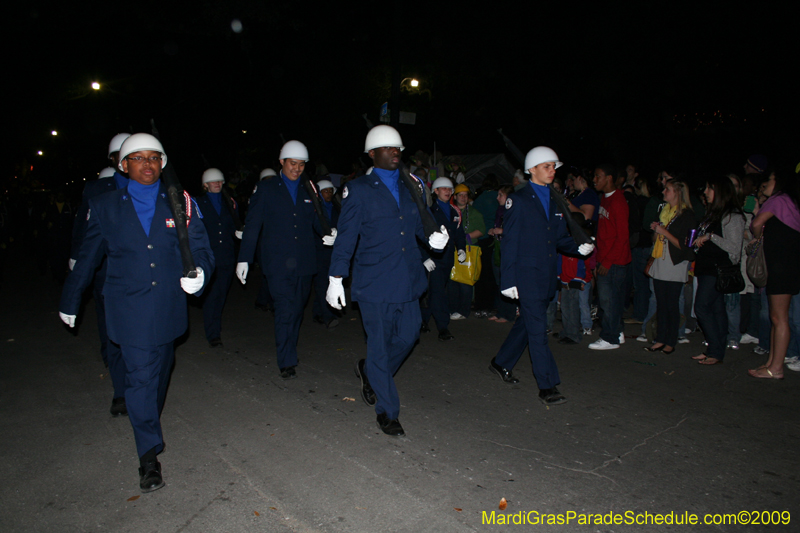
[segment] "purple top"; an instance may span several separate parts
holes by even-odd
[[[782,222],[796,231],[800,232],[800,212],[792,199],[786,194],[779,193],[772,196],[764,203],[759,212],[762,211],[770,212]]]

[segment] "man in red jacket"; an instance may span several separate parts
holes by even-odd
[[[609,165],[600,165],[595,169],[594,178],[595,189],[601,194],[600,213],[597,233],[596,272],[596,283],[598,291],[599,305],[603,312],[602,327],[599,339],[588,347],[594,350],[602,350],[617,349],[624,340],[622,316],[624,303],[624,291],[625,281],[631,261],[631,253],[629,243],[628,206],[622,192],[615,188],[615,170]]]

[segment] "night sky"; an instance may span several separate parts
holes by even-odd
[[[234,2],[94,3],[55,6],[35,1],[11,8],[6,31],[11,127],[1,183],[8,190],[14,175],[52,185],[93,177],[106,164],[107,142],[115,133],[148,131],[154,117],[167,152],[185,186],[193,189],[208,164],[229,173],[246,173],[276,164],[282,138],[302,140],[309,147],[312,163],[324,163],[331,172],[346,173],[362,154],[366,125],[363,114],[377,125],[379,105],[389,100],[393,59],[399,63],[401,76],[419,78],[422,90],[401,91],[400,109],[417,113],[416,126],[400,125],[407,151],[432,151],[434,141],[444,154],[504,152],[499,127],[524,151],[540,143],[552,146],[566,163],[589,166],[602,162],[623,165],[633,161],[652,174],[664,165],[681,168],[700,181],[704,173],[739,171],[747,155],[758,152],[785,163],[800,159],[796,146],[798,44],[788,12],[766,11],[757,3],[744,10],[715,11],[706,5],[691,10],[654,4],[632,10],[584,9],[575,4],[512,10],[497,2],[451,8],[402,3],[363,7],[361,3],[313,8],[309,2],[273,3],[242,0]],[[242,22],[239,34],[231,29],[234,18]],[[103,84],[99,92],[89,88],[92,80]]]

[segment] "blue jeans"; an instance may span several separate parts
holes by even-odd
[[[593,294],[593,282],[585,283],[584,290],[579,292],[580,317],[580,321],[582,329],[591,330],[593,327],[593,323],[591,313],[591,305]],[[563,301],[562,303],[562,315],[563,313]]]
[[[759,347],[760,347],[768,352],[770,351],[771,327],[771,321],[769,315],[769,304],[765,289],[756,289],[761,292],[760,296],[761,306],[759,314],[759,330],[758,328]]]
[[[623,290],[628,272],[632,266],[628,265],[612,265],[608,272],[605,276],[597,276],[596,280],[600,307],[603,311],[602,326],[600,338],[611,344],[619,344],[619,338],[622,331],[622,317],[625,295]]]
[[[656,313],[657,305],[653,283],[653,279],[649,277],[649,283],[650,295],[648,303],[648,309],[642,325],[641,334],[643,336],[647,336],[646,328],[649,322],[653,317]]]
[[[633,318],[643,322],[647,315],[651,291],[650,288],[650,279],[644,273],[647,261],[651,254],[651,248],[632,248],[632,259],[633,293]]]
[[[715,289],[717,277],[713,275],[702,275],[697,277],[698,284],[695,302],[695,310],[699,324],[702,329],[708,344],[706,355],[721,360],[725,357],[726,341],[728,329],[724,295]]]
[[[737,345],[741,339],[740,325],[741,317],[740,294],[736,293],[731,294],[727,294],[724,296],[726,307],[726,311],[728,322],[728,327],[727,338],[728,342],[735,342]]]
[[[587,290],[586,288],[591,286],[585,285],[584,290],[562,286],[561,293],[561,312],[563,329],[560,334],[560,338],[569,338],[576,342],[580,342],[582,337],[582,333],[580,329],[581,321],[580,298],[581,294]]]

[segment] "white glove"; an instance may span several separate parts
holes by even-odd
[[[70,258],[68,262],[69,270],[71,271],[73,270],[77,260]]]
[[[458,250],[457,254],[459,263],[463,264],[466,260],[467,256],[466,257],[466,252],[463,250]]]
[[[249,270],[249,266],[247,262],[239,262],[236,267],[236,274],[238,278],[242,284],[246,284],[246,278]]]
[[[337,235],[337,229],[335,228],[331,228],[331,234],[322,237],[323,244],[326,246],[333,246]]]
[[[342,279],[331,276],[329,276],[329,286],[326,295],[326,300],[334,309],[342,309],[342,307],[346,305],[345,296]]]
[[[59,316],[63,322],[69,326],[70,328],[74,328],[75,324],[76,316],[74,315],[68,315],[61,312],[59,312]]]
[[[581,244],[578,248],[578,252],[583,256],[587,256],[591,254],[594,249],[594,245],[590,243],[583,243],[585,244]]]
[[[428,272],[432,272],[435,268],[435,264],[433,260],[429,258],[423,262],[423,265]]]
[[[437,250],[441,250],[445,248],[449,239],[449,236],[446,228],[442,225],[439,231],[432,233],[429,239],[429,246],[433,249]]]
[[[514,299],[519,299],[518,291],[516,287],[516,286],[506,289],[501,291],[501,294],[509,298]]]
[[[196,267],[197,274],[196,278],[181,277],[180,280],[181,286],[187,294],[193,294],[199,291],[203,287],[204,281],[204,272],[200,266]]]
[[[243,235],[243,231],[235,231],[235,237],[240,240],[241,240]]]

